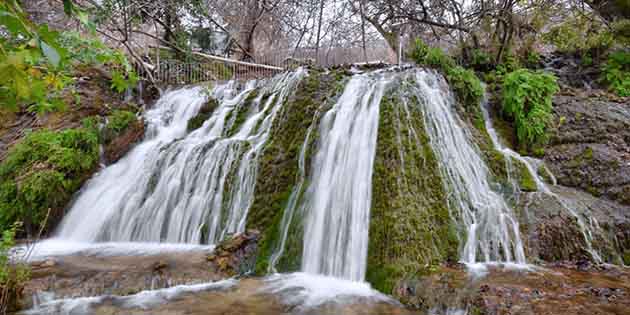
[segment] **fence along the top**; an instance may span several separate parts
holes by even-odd
[[[157,83],[179,85],[221,80],[246,80],[270,77],[287,70],[302,65],[315,65],[323,67],[330,67],[343,64],[364,63],[395,63],[397,58],[395,53],[385,45],[376,45],[364,50],[362,47],[343,48],[339,47],[312,49],[283,50],[256,55],[253,62],[245,62],[206,54],[198,52],[193,52],[194,56],[201,57],[205,62],[191,62],[187,63],[171,60],[161,61],[151,70],[153,78]],[[140,75],[144,74],[145,69],[141,67],[135,67]]]
[[[372,43],[372,44],[364,49],[361,47],[322,47],[318,49],[312,48],[306,48],[290,49],[266,52],[255,56],[256,63],[278,66],[286,68],[290,68],[295,65],[308,64],[316,65],[322,67],[331,67],[346,64],[369,63],[381,63],[392,64],[397,63],[397,56],[386,43],[382,42]]]

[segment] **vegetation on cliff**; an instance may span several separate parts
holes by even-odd
[[[552,120],[552,97],[559,89],[554,76],[550,74],[541,72],[534,72],[527,69],[520,69],[506,75],[503,82],[503,93],[502,98],[503,112],[511,119],[513,119],[516,127],[516,133],[519,143],[529,147],[541,144],[548,139],[547,129]]]
[[[3,230],[9,228],[15,221],[23,221],[27,232],[31,235],[39,230],[45,222],[51,211],[61,211],[70,199],[72,195],[81,185],[97,164],[98,160],[98,134],[93,130],[82,128],[59,131],[40,130],[26,136],[22,141],[11,148],[6,158],[0,165],[0,226]]]
[[[8,1],[0,4],[0,26],[7,30],[8,34],[0,43],[0,72],[5,73],[0,78],[0,104],[12,110],[26,109],[31,112],[44,113],[67,109],[68,99],[72,99],[76,94],[73,83],[77,80],[72,75],[74,68],[82,65],[105,66],[123,69],[112,71],[111,87],[120,93],[134,84],[137,79],[124,55],[107,47],[98,40],[70,32],[61,33],[49,29],[47,25],[37,25],[29,20],[17,1]],[[89,24],[84,12],[80,11],[73,6],[71,1],[67,1],[67,13],[77,14],[85,25]]]
[[[480,80],[472,70],[463,68],[462,66],[457,65],[454,59],[444,53],[441,49],[429,47],[421,40],[417,39],[410,53],[410,58],[418,64],[434,68],[442,72],[460,101],[468,109],[475,111],[478,109],[478,105],[481,101],[484,93],[482,85]]]

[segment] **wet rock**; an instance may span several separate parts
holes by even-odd
[[[554,99],[554,113],[561,123],[554,131],[551,141],[546,150],[545,161],[561,185],[579,188],[597,196],[601,196],[630,206],[630,102],[613,100],[595,95],[579,96],[558,95]]]
[[[601,267],[589,264],[588,271],[583,271],[582,263],[560,262],[535,270],[529,271],[510,270],[492,266],[484,277],[469,277],[464,270],[442,268],[435,274],[424,276],[417,280],[415,293],[410,296],[412,291],[406,291],[408,295],[401,299],[406,305],[422,311],[431,310],[430,314],[449,314],[447,310],[458,309],[468,309],[468,314],[503,315],[509,314],[516,315],[543,314],[547,315],[576,314],[626,314],[630,306],[630,281],[630,269],[611,266]],[[434,298],[439,297],[439,302]]]
[[[244,233],[236,235],[218,244],[213,253],[207,256],[207,260],[220,272],[230,276],[241,275],[252,271],[255,265],[256,255],[260,233],[256,230],[249,230]]]

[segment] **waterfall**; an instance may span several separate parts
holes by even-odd
[[[268,82],[251,81],[240,91],[234,81],[214,87],[209,96],[199,87],[181,89],[167,93],[145,114],[148,123],[146,139],[118,162],[104,169],[88,182],[64,219],[58,234],[60,238],[76,241],[99,242],[136,242],[203,243],[214,244],[229,234],[241,232],[245,229],[247,213],[252,201],[258,170],[258,159],[268,138],[272,123],[289,94],[296,88],[305,71],[301,70],[277,76]],[[200,128],[191,132],[186,131],[189,119],[195,116],[208,97],[216,98],[218,106]],[[245,110],[247,117],[241,126],[235,125],[240,110]],[[250,104],[244,104],[254,90],[259,92]],[[227,132],[234,128],[239,128],[234,132]]]
[[[343,93],[333,107],[323,115],[319,128],[319,142],[312,164],[311,182],[305,193],[305,199],[302,210],[305,215],[305,226],[302,265],[302,270],[308,273],[327,275],[357,281],[363,281],[366,269],[369,221],[371,203],[372,177],[379,118],[379,106],[384,89],[388,82],[388,74],[381,72],[354,75],[347,84]]]
[[[593,237],[591,229],[586,225],[580,215],[574,211],[565,199],[552,191],[538,173],[534,166],[543,162],[532,158],[524,157],[502,144],[498,137],[491,120],[486,106],[481,106],[482,113],[485,121],[485,126],[492,141],[494,148],[500,152],[506,159],[509,166],[512,158],[524,164],[527,170],[531,175],[536,185],[537,192],[551,197],[555,200],[576,219],[577,223],[585,242],[587,251],[595,262],[601,262],[602,260],[598,252],[593,248],[592,241]],[[597,225],[595,220],[595,225]]]
[[[413,95],[420,101],[431,145],[438,158],[446,189],[449,194],[449,208],[459,211],[453,215],[462,221],[467,232],[465,244],[461,252],[460,259],[467,264],[495,262],[512,262],[520,264],[526,263],[524,251],[516,218],[502,195],[493,190],[488,167],[480,155],[477,148],[472,144],[472,138],[455,112],[455,103],[448,86],[442,77],[432,72],[415,70],[414,77]]]

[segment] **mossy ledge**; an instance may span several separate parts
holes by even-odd
[[[367,280],[375,288],[387,294],[392,294],[399,281],[416,277],[424,273],[428,266],[456,260],[459,243],[455,222],[450,215],[438,163],[425,130],[422,113],[418,99],[411,97],[408,104],[409,117],[403,111],[403,98],[396,94],[405,89],[404,84],[411,84],[403,81],[400,86],[394,87],[386,95],[381,102],[379,128],[373,178],[372,203],[369,238]]]

